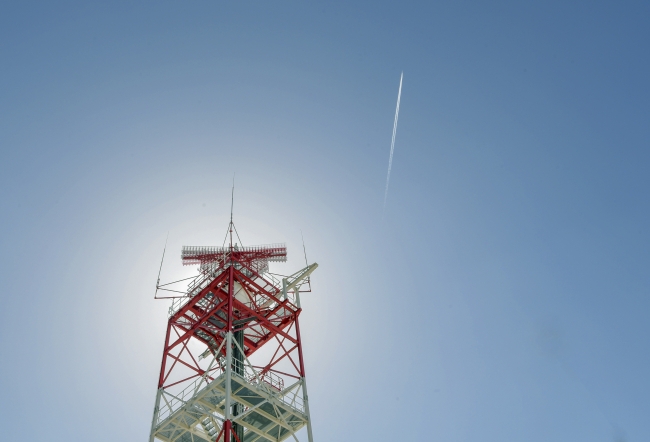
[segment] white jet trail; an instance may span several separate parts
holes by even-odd
[[[398,119],[400,104],[401,93],[403,76],[403,71],[401,74],[398,94],[396,110],[393,129],[391,145],[386,184],[384,202],[383,208],[385,209],[389,184],[394,148]]]

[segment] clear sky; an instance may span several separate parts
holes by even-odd
[[[245,244],[287,242],[290,262],[272,268],[287,273],[303,265],[299,230],[303,230],[309,259],[320,265],[313,277],[314,292],[303,299],[303,330],[315,441],[650,441],[649,200],[650,35],[648,2],[505,1],[460,1],[426,2],[29,2],[3,2],[0,8],[0,298],[0,430],[3,441],[143,441],[148,437],[169,303],[151,299],[167,231],[170,235],[162,280],[191,275],[195,269],[180,266],[181,245],[220,245],[228,222],[231,179],[236,172],[234,220]],[[382,208],[399,77],[404,72],[400,115],[385,213]]]

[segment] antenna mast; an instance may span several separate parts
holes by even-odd
[[[155,298],[159,289],[160,283],[160,277],[163,264],[168,240],[169,233],[168,231],[163,252],[159,269],[158,278],[157,276],[156,291],[154,297]]]
[[[232,242],[233,224],[233,218],[234,196],[234,189],[235,179],[235,175],[233,172],[233,180],[231,194],[231,201],[230,222],[229,226],[230,242],[230,249],[232,250],[233,246]]]

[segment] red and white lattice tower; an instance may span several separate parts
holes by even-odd
[[[308,442],[313,442],[299,324],[300,295],[308,286],[309,276],[318,266],[314,263],[289,276],[282,277],[269,273],[269,262],[286,261],[287,252],[284,245],[243,247],[232,243],[233,223],[229,225],[230,245],[219,247],[182,247],[182,264],[199,266],[199,275],[190,281],[187,290],[173,301],[170,309],[149,442],[156,440],[168,442],[254,442],[281,441],[291,437],[298,441],[297,431],[306,426]],[[170,284],[158,285],[159,290],[169,290]]]

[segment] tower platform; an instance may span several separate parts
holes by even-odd
[[[300,395],[295,394],[300,388],[301,381],[281,391],[263,381],[256,384],[236,374],[232,374],[231,383],[232,398],[244,406],[243,411],[232,418],[233,422],[242,425],[245,429],[243,442],[260,442],[283,441],[306,425],[308,421]],[[196,391],[197,386],[191,385],[177,397],[163,391],[161,403],[165,404],[159,411],[159,418],[154,427],[154,437],[167,442],[213,442],[223,426],[221,416],[225,415],[226,373]],[[186,401],[183,396],[188,396]]]

